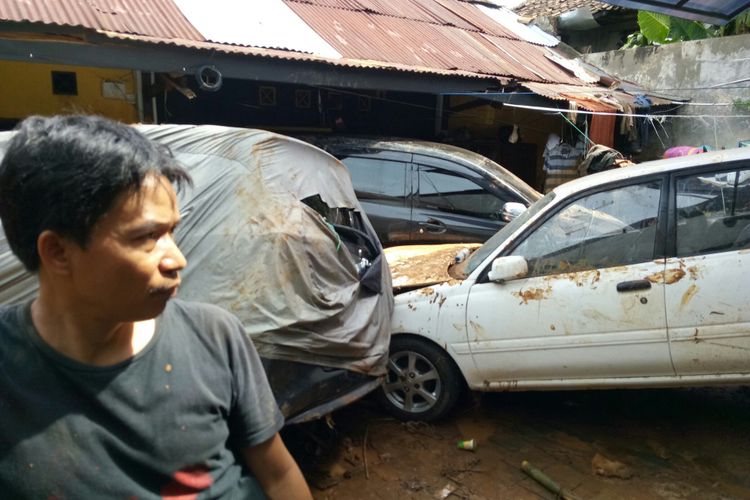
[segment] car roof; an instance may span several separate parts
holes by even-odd
[[[444,155],[466,160],[471,163],[489,159],[479,154],[453,145],[430,141],[405,138],[391,137],[357,136],[319,136],[311,140],[315,143],[342,149],[349,147],[395,150],[413,153],[428,153]]]
[[[656,173],[664,173],[682,170],[695,167],[750,159],[750,148],[744,147],[702,153],[672,158],[651,161],[610,170],[585,176],[565,183],[554,189],[556,196],[565,197],[601,185],[648,175]]]
[[[393,151],[437,156],[446,159],[456,160],[466,167],[492,175],[502,182],[508,184],[518,191],[526,198],[533,202],[542,195],[515,174],[493,160],[478,153],[457,146],[424,140],[392,137],[360,136],[333,135],[327,136],[302,136],[301,139],[310,142],[323,149],[334,154],[350,149],[367,149]]]

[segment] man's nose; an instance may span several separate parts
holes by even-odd
[[[172,274],[184,269],[187,263],[186,259],[178,247],[172,236],[170,235],[165,238],[164,244],[166,245],[159,267],[162,272],[166,274]]]

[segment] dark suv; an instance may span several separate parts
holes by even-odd
[[[384,246],[404,244],[483,242],[504,226],[507,221],[542,195],[507,170],[484,156],[458,147],[432,142],[404,139],[389,139],[329,136],[325,137],[304,138],[341,160],[349,169],[357,196]]]

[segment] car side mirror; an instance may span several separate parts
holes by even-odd
[[[488,279],[493,282],[502,283],[511,280],[525,277],[528,273],[528,264],[525,258],[521,256],[505,256],[496,258],[492,263],[490,272],[488,274]]]
[[[505,202],[503,206],[501,213],[501,219],[506,222],[509,222],[517,217],[526,210],[526,206],[524,204],[517,202]]]

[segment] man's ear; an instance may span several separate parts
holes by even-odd
[[[44,230],[39,236],[37,240],[37,249],[40,259],[41,267],[55,274],[67,274],[70,269],[70,246],[75,243],[68,239],[51,230]]]

